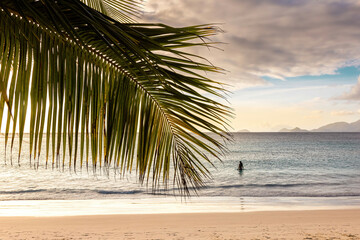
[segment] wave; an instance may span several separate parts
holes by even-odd
[[[331,183],[317,182],[312,183],[287,183],[289,184],[273,183],[260,184],[252,183],[247,184],[209,185],[204,187],[199,191],[200,196],[211,197],[297,197],[360,197],[360,189],[354,189],[351,191],[341,188],[345,184],[335,182]],[[50,188],[48,189],[22,189],[5,191],[7,190],[0,191],[0,200],[15,199],[31,199],[35,198],[40,199],[93,199],[120,198],[126,198],[132,196],[145,196],[149,197],[164,196],[181,196],[178,188],[162,189],[154,192],[150,190],[142,189],[131,189],[127,188],[123,189],[118,188],[114,190],[110,189],[93,189],[85,188],[75,189]],[[194,190],[190,188],[189,191]]]
[[[99,193],[97,194],[112,195],[121,195],[126,194],[124,195],[128,194],[130,195],[132,194],[136,194],[145,193],[145,192],[140,190],[124,191],[117,191],[101,190],[96,190],[93,192]]]
[[[330,198],[349,197],[360,197],[360,193],[310,193],[284,193],[280,194],[276,193],[260,194],[255,193],[251,194],[241,194],[240,198],[244,197],[259,198]],[[220,197],[224,195],[222,195],[213,195],[213,197]]]
[[[50,191],[43,190],[37,191],[31,190],[29,191],[5,191],[0,192],[0,201],[13,200],[73,200],[96,199],[104,199],[121,198],[121,199],[134,196],[150,198],[158,196],[166,197],[170,196],[177,197],[181,195],[168,193],[156,194],[139,191],[89,191],[76,194],[68,194],[59,192],[55,193]],[[306,193],[292,192],[259,192],[255,191],[247,192],[239,192],[228,195],[221,191],[212,193],[202,194],[199,195],[207,198],[220,197],[250,198],[289,198],[326,198],[353,197],[360,198],[360,192],[349,193],[345,192],[332,193],[328,192],[316,193],[304,192]],[[41,194],[38,192],[44,192]]]
[[[41,193],[42,192],[52,194],[78,194],[95,193],[105,195],[114,195],[133,194],[137,194],[146,193],[146,191],[137,190],[133,190],[125,191],[127,190],[121,191],[102,190],[82,189],[34,189],[27,189],[29,190],[24,190],[4,191],[0,191],[0,194],[6,195],[17,194]]]
[[[322,183],[302,183],[282,184],[238,184],[211,186],[206,186],[201,188],[206,189],[220,189],[239,188],[284,188],[299,187],[303,187],[322,186],[336,186],[343,185],[343,183],[324,183],[320,182]]]
[[[35,190],[25,190],[9,191],[0,191],[0,194],[19,194],[32,193],[45,192],[49,190],[43,189],[37,189]]]

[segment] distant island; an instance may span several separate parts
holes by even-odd
[[[304,132],[302,133],[309,132],[360,132],[360,120],[358,120],[358,121],[350,123],[344,122],[337,122],[328,124],[315,129],[310,130],[304,129],[298,127],[292,128],[283,128],[278,131],[284,133],[289,132],[287,133],[295,132],[299,133]],[[237,131],[237,133],[249,133],[252,132],[246,129],[242,129]]]
[[[357,121],[352,123],[342,122],[337,122],[325,125],[316,129],[310,130],[301,129],[297,127],[293,129],[289,129],[285,128],[282,129],[278,132],[360,132],[360,120]]]
[[[251,132],[250,131],[246,129],[243,129],[236,132],[240,132],[245,133],[247,132]]]
[[[284,128],[279,131],[280,132],[310,132],[307,130],[298,128],[297,126],[296,128],[292,129],[290,129]]]

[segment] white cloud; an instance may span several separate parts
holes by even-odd
[[[352,87],[349,92],[345,93],[341,96],[336,99],[345,100],[351,100],[360,101],[360,78],[359,76],[357,84]]]
[[[353,111],[346,111],[342,110],[340,111],[332,111],[331,114],[333,116],[346,116],[358,114],[357,112]]]
[[[229,43],[222,46],[224,52],[213,51],[208,56],[213,63],[230,71],[227,75],[227,83],[234,85],[261,85],[267,83],[260,77],[265,76],[280,78],[308,75],[335,74],[339,67],[359,65],[360,47],[359,41],[360,37],[360,8],[359,1],[351,0],[261,0],[207,0],[206,2],[197,0],[148,0],[146,7],[147,12],[144,16],[145,21],[161,22],[177,26],[207,23],[223,23],[223,29],[227,32],[218,36],[213,40]]]

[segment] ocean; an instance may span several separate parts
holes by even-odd
[[[172,187],[153,195],[150,187],[139,185],[135,174],[129,174],[120,179],[115,175],[95,174],[85,169],[77,173],[55,169],[44,169],[45,153],[40,157],[40,166],[37,170],[30,168],[26,150],[22,154],[21,168],[16,164],[10,166],[10,150],[6,155],[8,165],[4,164],[5,158],[4,137],[0,136],[0,216],[21,215],[71,215],[137,213],[206,212],[228,212],[274,210],[350,208],[360,207],[360,133],[234,133],[232,142],[228,143],[229,153],[220,161],[214,160],[215,168],[211,168],[212,179],[207,182],[207,186],[200,190],[197,196],[187,199],[178,196]],[[239,173],[237,169],[239,161],[243,162],[245,169]],[[17,164],[17,149],[13,148],[13,161]]]

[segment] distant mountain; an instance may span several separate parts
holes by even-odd
[[[326,125],[316,129],[311,130],[311,132],[360,132],[360,120],[357,121],[352,123],[342,122],[337,122]],[[284,128],[278,131],[280,132],[310,132],[309,130],[301,129],[297,127],[293,129],[285,128]]]
[[[243,129],[236,132],[242,132],[247,133],[245,132],[250,132],[250,131],[246,129]]]
[[[279,131],[280,132],[310,132],[307,130],[298,128],[297,126],[296,128],[292,129],[290,129],[284,128]]]
[[[340,122],[332,123],[321,127],[317,129],[312,130],[312,132],[360,132],[360,120],[352,123],[342,122]]]

